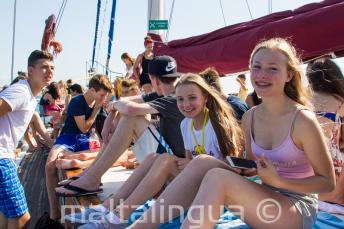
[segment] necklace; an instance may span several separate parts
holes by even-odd
[[[194,131],[194,120],[192,120],[190,128],[193,135],[195,146],[194,150],[196,154],[200,155],[201,154],[206,154],[206,152],[204,148],[204,132],[206,123],[207,123],[209,112],[208,108],[205,108],[205,114],[202,127],[202,143],[203,144],[199,145]]]

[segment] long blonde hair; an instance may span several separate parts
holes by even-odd
[[[202,77],[196,74],[187,73],[177,82],[176,88],[182,85],[194,84],[200,88],[203,94],[207,97],[207,101],[206,106],[209,110],[209,117],[214,130],[216,134],[219,146],[223,156],[225,157],[229,155],[232,156],[236,156],[238,155],[242,140],[242,132],[232,109],[230,106],[222,97],[217,91],[213,89],[204,81]]]
[[[285,84],[284,91],[287,96],[294,101],[298,103],[307,107],[311,108],[312,106],[310,102],[310,96],[309,91],[302,87],[302,82],[301,78],[302,74],[300,67],[301,62],[298,56],[295,48],[290,42],[285,39],[281,38],[273,38],[268,40],[263,41],[257,44],[253,50],[250,57],[250,68],[252,64],[253,58],[257,52],[263,49],[268,49],[277,51],[281,53],[287,57],[287,69],[288,73],[291,73],[293,77],[290,81]]]

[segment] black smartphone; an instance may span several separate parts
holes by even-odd
[[[257,168],[257,165],[255,161],[253,160],[244,159],[236,157],[232,157],[228,156],[226,158],[229,163],[231,167],[236,168],[244,169]]]

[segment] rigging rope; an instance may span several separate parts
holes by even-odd
[[[98,0],[97,4],[97,8],[96,23],[95,32],[93,48],[92,57],[92,64],[91,66],[93,69],[94,65],[95,55],[97,40],[98,31],[99,19],[101,4],[101,0]]]
[[[251,20],[253,20],[253,18],[250,8],[248,1],[249,0],[245,0],[246,2],[247,7],[250,15],[251,16]]]
[[[104,8],[103,19],[101,30],[99,41],[101,42],[98,42],[98,48],[96,52],[97,52],[96,57],[97,62],[99,58],[99,53],[101,50],[102,39],[104,27],[106,15],[107,8],[108,2],[108,0],[106,0]]]
[[[225,26],[227,26],[227,23],[225,17],[223,8],[222,3],[222,1],[220,0],[219,1],[221,9],[224,22]]]
[[[106,62],[106,75],[108,75],[109,61],[110,61],[111,53],[112,44],[114,32],[115,13],[116,9],[116,0],[113,0],[111,15],[110,20],[110,25],[108,37],[109,37],[108,42],[108,50]]]
[[[168,41],[169,34],[170,28],[172,21],[173,11],[174,13],[175,0],[173,0],[170,13],[168,24],[168,26],[166,34],[166,41]]]
[[[62,4],[59,11],[56,21],[56,24],[54,33],[56,34],[58,28],[62,18],[66,5],[68,0],[63,0]]]

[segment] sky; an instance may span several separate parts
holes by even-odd
[[[61,42],[64,50],[55,58],[55,81],[71,79],[85,86],[86,62],[91,60],[94,37],[96,18],[97,0],[68,0],[55,39]],[[205,33],[233,24],[252,20],[245,0],[221,0],[226,21],[226,25],[221,11],[220,0],[175,0],[168,40],[180,39]],[[51,14],[57,15],[63,0],[17,0],[15,51],[14,56],[14,73],[20,70],[26,71],[28,55],[35,49],[40,49],[41,42],[46,19]],[[125,67],[120,58],[122,52],[127,52],[136,57],[140,53],[144,51],[143,40],[147,32],[147,16],[148,0],[117,0],[115,20],[115,28],[110,69],[116,72],[125,72]],[[1,30],[0,43],[0,86],[11,83],[11,67],[14,0],[0,0],[0,26]],[[98,62],[105,64],[107,54],[109,22],[112,0],[102,0],[102,4],[99,27],[97,51],[96,55]],[[276,12],[289,9],[294,9],[305,4],[319,1],[313,0],[273,0],[272,5],[272,12]],[[253,19],[269,14],[268,0],[248,0]],[[169,19],[173,0],[165,0],[165,18]],[[233,78],[223,81],[227,84],[236,84]],[[344,60],[339,63],[344,65]]]

